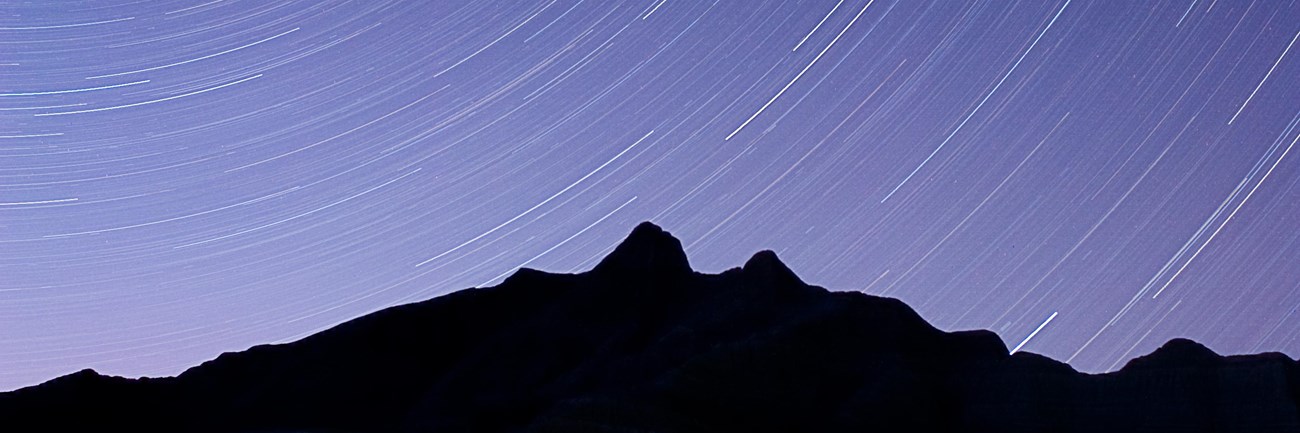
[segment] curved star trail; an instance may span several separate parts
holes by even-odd
[[[1151,2],[818,0],[814,1],[267,1],[197,0],[145,2],[19,2],[0,5],[0,389],[14,389],[86,367],[117,375],[171,375],[225,351],[296,339],[377,309],[499,281],[520,265],[564,273],[588,269],[641,220],[653,220],[681,237],[696,268],[715,273],[771,248],[810,283],[901,298],[943,329],[989,328],[1014,347],[1064,360],[1084,371],[1108,371],[1174,337],[1191,337],[1222,353],[1300,351],[1300,77],[1300,5],[1296,1],[1188,0]]]

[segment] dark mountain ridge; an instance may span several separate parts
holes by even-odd
[[[523,268],[497,286],[463,290],[426,301],[384,309],[292,343],[262,346],[222,355],[173,377],[133,379],[104,376],[88,369],[0,396],[0,431],[120,430],[125,431],[527,431],[531,432],[846,431],[965,431],[1034,432],[1135,431],[1228,432],[1300,431],[1300,363],[1276,353],[1223,357],[1190,340],[1178,339],[1112,373],[1089,376],[1053,360],[1023,351],[1012,354],[996,335],[987,331],[941,332],[898,300],[850,292],[831,292],[804,283],[769,250],[756,254],[742,266],[714,275],[692,271],[679,241],[653,224],[644,223],[590,272],[565,276]]]

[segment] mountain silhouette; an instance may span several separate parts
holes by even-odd
[[[467,431],[480,432],[818,432],[841,431],[973,432],[1236,432],[1299,431],[1300,364],[1278,353],[1223,357],[1192,341],[1178,339],[1112,373],[1090,375],[1034,353],[1014,353],[991,331],[944,332],[934,328],[901,301],[853,292],[832,292],[804,283],[770,251],[758,252],[741,267],[713,275],[693,272],[678,240],[653,224],[644,223],[590,272],[558,275],[523,268],[495,287],[469,289],[372,313],[295,342],[227,353],[173,377],[132,379],[104,376],[89,369],[0,395],[0,431],[263,432]]]

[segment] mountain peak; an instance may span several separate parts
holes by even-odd
[[[794,283],[798,285],[803,285],[802,280],[787,266],[779,259],[775,252],[768,250],[763,250],[753,255],[744,265],[742,269],[746,275],[761,281],[768,281],[781,284],[785,284]]]
[[[102,379],[105,377],[91,368],[86,368],[55,379],[55,381],[61,381],[71,383],[81,383],[97,381]]]
[[[1198,342],[1183,338],[1175,338],[1170,340],[1150,354],[1134,359],[1127,364],[1123,369],[1136,368],[1153,368],[1157,367],[1166,368],[1174,366],[1187,367],[1195,367],[1213,365],[1223,360],[1223,357]]]
[[[1153,355],[1157,354],[1174,358],[1189,360],[1219,359],[1221,356],[1200,343],[1186,338],[1175,338],[1168,341],[1154,352]]]
[[[669,233],[653,223],[647,221],[639,224],[632,231],[620,244],[595,267],[594,271],[601,273],[640,275],[651,273],[662,275],[688,274],[692,272],[686,255],[680,241]]]

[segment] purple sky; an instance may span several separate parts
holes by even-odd
[[[829,288],[899,297],[941,329],[992,328],[1007,342],[1093,372],[1111,370],[1176,336],[1191,337],[1222,353],[1277,351],[1300,355],[1300,204],[1300,110],[1300,5],[1295,1],[1181,0],[1171,2],[822,0],[816,1],[268,1],[0,2],[0,389],[13,389],[86,367],[117,375],[171,375],[225,351],[293,340],[377,309],[496,282],[519,266],[564,272],[587,270],[641,220],[653,220],[683,240],[695,268],[714,273],[738,265],[758,249],[773,249],[807,281]]]

